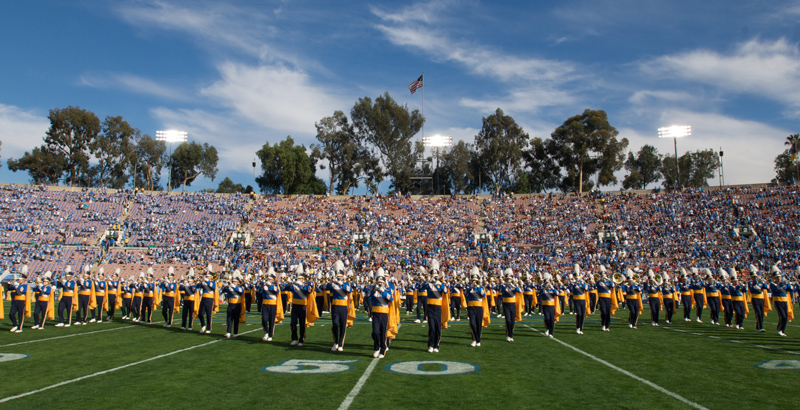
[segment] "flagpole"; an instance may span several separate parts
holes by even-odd
[[[424,83],[425,83],[424,76],[424,69],[422,72],[423,85],[422,88],[423,89],[422,94],[422,115],[424,121],[424,92],[425,88]],[[424,122],[423,120],[422,127],[422,134],[423,140],[425,135],[424,132]]]

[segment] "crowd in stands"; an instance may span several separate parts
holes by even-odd
[[[637,269],[673,272],[680,267],[743,269],[752,263],[764,269],[780,260],[786,267],[800,265],[800,192],[797,187],[732,187],[720,189],[688,189],[681,192],[562,194],[481,196],[261,197],[245,195],[177,194],[96,190],[59,190],[51,188],[9,185],[0,187],[0,268],[17,271],[26,263],[32,272],[62,271],[67,264],[77,270],[87,263],[111,273],[119,267],[124,278],[152,268],[160,277],[172,265],[181,276],[191,268],[203,269],[210,264],[217,270],[228,269],[251,273],[270,268],[289,269],[297,264],[329,266],[338,258],[363,269],[387,268],[402,275],[436,257],[444,270],[451,266],[463,273],[473,264],[492,270],[510,267],[519,272],[571,272],[576,262],[584,269],[596,269],[601,264],[613,270]],[[101,240],[104,231],[114,229],[121,231],[120,238]],[[493,243],[479,243],[474,234],[491,233]],[[241,242],[232,238],[241,233]]]

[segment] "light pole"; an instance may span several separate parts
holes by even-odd
[[[438,173],[437,174],[436,187],[434,190],[434,195],[438,193],[438,182],[440,178],[438,174],[439,156],[439,149],[441,148],[448,147],[453,145],[452,136],[433,135],[435,136],[423,137],[422,139],[424,146],[431,147],[435,149],[436,162],[436,167],[434,172]]]
[[[186,142],[188,139],[188,134],[186,131],[170,130],[166,130],[162,131],[156,131],[156,140],[161,141],[170,142],[170,156],[169,171],[168,188],[168,192],[171,192],[172,188],[171,184],[172,156],[172,144],[175,142]]]
[[[673,125],[673,126],[658,128],[658,134],[659,138],[673,138],[674,142],[675,155],[676,167],[676,184],[679,189],[681,184],[680,182],[679,163],[678,159],[677,142],[677,138],[689,136],[691,135],[691,126],[681,126]]]
[[[721,189],[724,184],[724,172],[723,159],[724,151],[723,153],[721,146],[719,152],[720,168],[720,187]]]

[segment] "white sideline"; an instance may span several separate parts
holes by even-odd
[[[2,345],[0,345],[0,348],[5,347],[20,345],[38,342],[67,338],[71,337],[98,333],[118,330],[137,327],[133,325],[128,325],[130,326],[126,326],[109,329],[100,330],[73,334],[54,337],[26,341]]]
[[[179,353],[210,345],[225,340],[230,340],[225,338],[221,338],[212,341],[186,348],[167,353],[150,358],[120,366],[115,368],[110,369],[58,383],[39,389],[13,396],[0,399],[0,403],[4,403],[13,400],[31,395],[69,384],[120,370],[166,357]],[[239,334],[242,335],[263,330],[260,328]]]
[[[366,382],[369,377],[380,359],[374,358],[364,373],[360,378],[354,387],[339,407],[338,410],[347,410],[352,403],[355,398],[359,393],[361,389]]]
[[[705,407],[697,403],[691,401],[652,382],[636,375],[630,372],[612,364],[589,353],[583,351],[561,340],[553,338],[553,340],[579,353],[630,377],[647,385],[686,404],[694,408],[704,410],[710,410]],[[524,326],[538,333],[542,334],[543,333],[528,325]]]
[[[792,351],[785,350],[768,346],[745,342],[733,339],[725,338],[713,335],[708,335],[700,333],[687,331],[685,330],[668,327],[664,327],[664,329],[680,332],[688,334],[710,338],[735,343],[741,344],[749,346],[756,347],[788,354],[796,355],[800,355],[800,352]]]

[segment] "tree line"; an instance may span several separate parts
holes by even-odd
[[[315,123],[317,142],[308,147],[296,145],[291,136],[274,143],[266,142],[256,153],[262,168],[255,181],[260,192],[267,194],[347,194],[361,186],[374,195],[383,181],[388,181],[392,192],[418,194],[464,194],[478,192],[534,193],[547,191],[582,192],[619,183],[616,173],[624,168],[627,172],[620,184],[625,189],[644,189],[658,183],[667,188],[708,186],[708,180],[714,178],[721,164],[721,154],[711,149],[686,152],[678,158],[671,154],[662,155],[652,145],[644,145],[636,152],[628,152],[629,140],[619,137],[604,111],[588,109],[567,119],[545,139],[529,136],[515,120],[500,109],[482,119],[482,125],[472,142],[459,141],[452,146],[436,150],[433,156],[425,157],[425,147],[416,136],[422,129],[425,119],[420,112],[399,104],[387,92],[375,99],[359,98],[347,115],[339,110]],[[108,116],[102,121],[91,111],[71,106],[49,111],[50,126],[41,145],[17,158],[7,160],[9,171],[27,171],[31,183],[88,187],[138,187],[149,190],[163,190],[162,171],[168,169],[172,179],[168,186],[186,188],[201,175],[213,181],[218,173],[218,152],[209,143],[183,142],[169,154],[165,141],[159,141],[133,127],[120,116]],[[800,135],[787,136],[787,149],[775,158],[776,183],[793,183],[800,175],[796,159]],[[253,186],[245,187],[226,177],[213,192],[253,192]],[[324,181],[315,174],[318,169],[328,169],[330,180]]]

